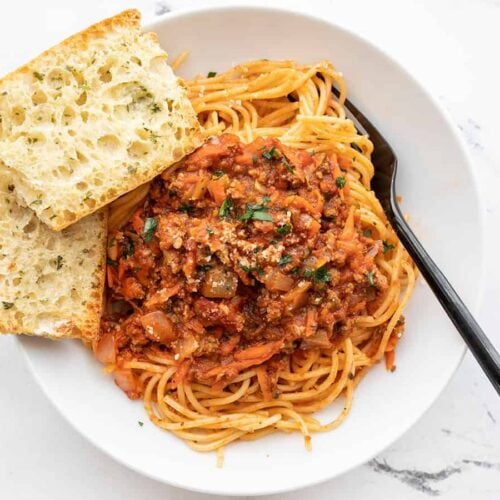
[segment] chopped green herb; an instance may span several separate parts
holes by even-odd
[[[288,264],[293,260],[291,256],[289,255],[284,255],[283,258],[282,256],[278,262],[278,264],[281,268],[282,267]]]
[[[158,226],[158,218],[156,217],[147,217],[145,221],[143,233],[143,238],[145,242],[149,242],[152,240]]]
[[[40,73],[36,71],[35,72],[34,70],[33,75],[37,80],[42,81],[44,80],[44,74]]]
[[[14,305],[14,303],[10,302],[2,301],[3,309],[6,310],[11,309]]]
[[[372,230],[370,229],[366,229],[364,230],[363,231],[363,236],[366,237],[372,237]]]
[[[363,153],[362,149],[355,143],[351,143],[350,146],[355,150],[360,153]]]
[[[245,272],[249,273],[251,272],[255,272],[260,275],[264,274],[264,271],[261,266],[258,265],[254,267],[253,266],[241,265],[240,263],[240,268]]]
[[[261,247],[260,246],[256,246],[253,250],[253,253],[256,254],[261,250]]]
[[[305,270],[302,275],[307,278],[311,278],[312,277],[315,282],[320,283],[325,283],[331,281],[331,276],[325,264],[315,270]]]
[[[254,220],[265,221],[271,222],[274,220],[272,216],[266,212],[262,211],[254,211],[251,218]]]
[[[298,267],[294,267],[296,268],[291,269],[289,273],[294,276],[296,277],[297,276],[299,272],[299,268]]]
[[[385,253],[395,248],[395,245],[391,243],[387,243],[386,241],[383,241],[383,253]]]
[[[189,215],[191,215],[193,214],[195,209],[193,205],[190,203],[181,203],[178,210]]]
[[[341,176],[336,178],[336,184],[339,189],[341,189],[345,187],[346,181],[345,177]]]
[[[231,213],[229,213],[233,205],[233,203],[231,199],[230,198],[226,198],[223,202],[220,208],[218,213],[219,217],[224,218],[229,218],[230,214]]]
[[[202,272],[206,272],[212,268],[213,267],[209,264],[202,264],[197,266],[197,269]]]
[[[37,199],[30,203],[30,206],[38,205],[42,204],[42,199]]]
[[[210,236],[214,234],[214,230],[210,227],[207,224],[206,226],[206,230],[209,236]]]
[[[244,213],[238,219],[242,221],[255,220],[264,221],[268,221],[273,222],[273,217],[268,213],[268,206],[267,206],[270,201],[270,197],[264,196],[261,204],[246,204],[246,208]]]
[[[135,251],[135,245],[133,240],[127,237],[124,241],[124,245],[122,249],[122,255],[125,259],[129,258],[134,255]]]
[[[212,78],[216,76],[217,74],[217,72],[211,71],[209,71],[207,75],[207,78]]]
[[[262,157],[268,160],[271,160],[279,157],[279,153],[277,152],[275,147],[274,146],[269,149],[270,150],[265,151],[262,153]]]
[[[281,224],[283,225],[279,225],[276,229],[276,233],[277,233],[282,236],[284,236],[288,234],[292,231],[292,227],[291,224]]]
[[[138,425],[141,427],[145,424],[141,421],[138,421]]]
[[[162,110],[159,104],[155,102],[150,106],[152,113],[156,113]]]
[[[295,168],[290,164],[285,156],[282,156],[282,160],[281,160],[287,171],[293,174],[295,172]]]
[[[58,270],[62,268],[63,266],[63,262],[64,260],[62,256],[60,255],[58,255],[56,259],[56,270]]]
[[[221,177],[225,175],[225,172],[221,170],[215,170],[213,174],[213,178],[217,178],[216,179]]]
[[[367,280],[370,286],[373,287],[375,286],[375,283],[373,271],[368,271],[366,277],[367,275]]]
[[[258,158],[256,154],[253,154],[252,157],[252,162],[255,166],[256,162],[257,164]]]
[[[108,248],[109,248],[113,247],[116,242],[116,238],[114,237],[113,237],[109,240],[108,244]]]

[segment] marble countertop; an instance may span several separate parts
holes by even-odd
[[[319,14],[368,38],[400,62],[436,96],[448,110],[467,143],[472,154],[484,200],[487,241],[487,273],[484,295],[478,319],[500,350],[499,312],[500,276],[497,255],[500,244],[500,152],[498,148],[500,99],[500,73],[496,48],[500,47],[500,0],[348,0],[285,1],[276,0],[272,3]],[[500,498],[500,400],[468,353],[452,380],[438,400],[416,425],[382,454],[364,465],[330,482],[303,491],[273,496],[276,500],[322,499],[355,500],[368,498],[372,500],[393,499],[423,500],[429,497],[439,497],[445,500],[491,500]],[[14,338],[0,338],[0,498],[8,500],[116,500],[146,498],[150,500],[220,498],[181,491],[145,478],[121,466],[89,444],[64,421],[45,397],[27,369]],[[5,73],[51,44],[94,21],[128,7],[139,7],[147,19],[168,11],[196,5],[218,5],[232,2],[181,0],[88,0],[84,2],[71,0],[25,0],[2,6],[0,18],[0,74]]]

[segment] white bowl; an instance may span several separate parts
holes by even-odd
[[[215,455],[196,453],[175,437],[150,425],[140,402],[131,403],[102,371],[100,365],[76,342],[51,342],[28,338],[21,340],[35,377],[59,411],[81,434],[118,461],[143,474],[176,486],[203,492],[237,495],[269,494],[299,488],[332,478],[368,460],[400,437],[429,407],[447,383],[464,354],[464,345],[427,286],[419,283],[406,313],[406,332],[397,349],[397,371],[391,375],[381,365],[371,370],[356,391],[352,413],[340,428],[332,432],[313,436],[313,451],[306,452],[300,435],[277,434],[257,441],[230,445],[226,450],[224,468],[216,468]],[[403,209],[411,218],[411,224],[426,247],[474,311],[477,307],[482,274],[483,237],[481,213],[475,179],[464,148],[453,127],[438,105],[407,72],[376,47],[352,33],[316,18],[281,10],[258,8],[221,8],[167,15],[147,28],[158,32],[163,46],[173,55],[189,49],[191,56],[179,72],[184,76],[221,70],[251,58],[292,58],[306,63],[328,58],[345,74],[350,96],[390,141],[399,159],[398,191],[403,197]]]

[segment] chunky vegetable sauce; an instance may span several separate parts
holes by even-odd
[[[156,355],[169,355],[180,365],[172,384],[177,384],[185,377],[203,383],[226,384],[244,370],[259,366],[264,397],[273,397],[277,371],[291,354],[298,355],[305,350],[334,348],[351,331],[354,317],[371,312],[379,305],[381,292],[387,287],[386,279],[374,265],[374,257],[385,249],[363,229],[349,204],[349,186],[335,155],[313,154],[285,146],[275,139],[259,139],[247,145],[231,134],[209,139],[197,150],[153,181],[147,198],[122,229],[110,235],[107,267],[109,311],[102,321],[102,332],[95,351],[100,359],[117,365],[116,380],[130,397],[141,397],[141,389],[132,371],[123,367],[127,360]]]

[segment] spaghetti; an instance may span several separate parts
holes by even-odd
[[[292,61],[255,60],[221,73],[187,81],[189,96],[208,140],[206,144],[152,183],[121,198],[111,206],[108,260],[108,313],[94,350],[97,358],[108,364],[118,385],[132,398],[142,397],[149,417],[156,425],[177,435],[197,451],[218,451],[233,441],[255,439],[276,431],[301,431],[308,447],[311,433],[332,430],[341,424],[351,409],[354,391],[367,369],[385,357],[387,369],[394,370],[394,349],[403,331],[403,311],[411,295],[415,279],[414,265],[396,237],[369,185],[374,172],[370,157],[373,147],[368,138],[360,135],[344,113],[345,81],[329,62],[301,66]],[[224,242],[224,231],[238,230],[239,239],[259,249],[255,261],[244,260],[250,255],[237,246],[235,238],[227,240],[228,258],[218,244],[207,243],[211,259],[194,251],[209,241]],[[239,307],[233,319],[215,317],[223,306],[264,301],[263,329],[249,320],[248,305]],[[150,288],[152,272],[158,273],[158,261],[179,268],[184,282],[175,281],[170,272],[162,278],[169,286]],[[344,407],[334,420],[324,425],[312,415],[344,396]],[[294,292],[308,302],[297,299],[292,307],[271,317],[272,307]],[[328,255],[321,257],[318,247],[334,240],[337,262]],[[275,262],[262,260],[263,249],[284,247]],[[345,303],[329,307],[341,284]],[[200,337],[215,339],[209,347],[200,347]],[[237,329],[238,314],[243,315],[246,327]],[[313,248],[307,249],[308,240],[320,242]],[[331,92],[332,85],[340,91],[339,99]],[[177,226],[191,216],[184,229]],[[181,326],[181,308],[186,316]],[[242,200],[241,193],[254,198]],[[321,193],[316,202],[312,193]],[[188,260],[191,254],[198,267]]]

